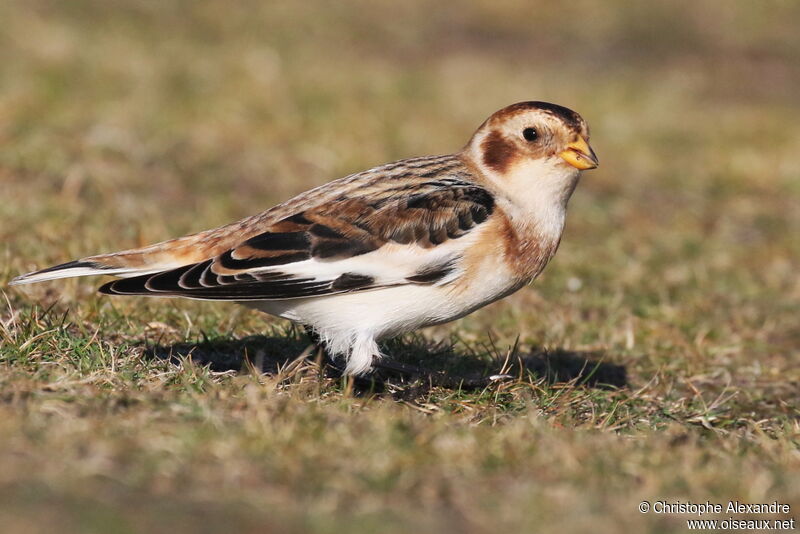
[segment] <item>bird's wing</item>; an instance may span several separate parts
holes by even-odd
[[[324,295],[399,285],[445,283],[454,276],[461,253],[470,244],[467,235],[474,234],[494,210],[494,198],[485,188],[458,178],[438,176],[427,181],[415,181],[411,184],[360,189],[357,195],[335,198],[292,214],[272,223],[262,232],[210,258],[178,267],[112,281],[99,288],[102,293],[122,295],[176,296],[213,300],[273,300]]]

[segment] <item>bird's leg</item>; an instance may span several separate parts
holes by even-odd
[[[304,330],[312,344],[322,351],[323,359],[322,363],[330,370],[333,371],[333,375],[337,377],[345,376],[345,372],[344,368],[334,357],[327,348],[325,343],[321,339],[319,334],[311,327],[307,325],[303,325]],[[377,377],[367,376],[353,376],[352,379],[354,383],[363,389],[367,389],[374,386],[383,387],[384,381]]]
[[[312,344],[322,351],[323,359],[323,363],[334,370],[339,374],[343,374],[343,369],[336,364],[335,360],[328,350],[325,344],[321,339],[318,333],[314,329],[307,325],[303,325],[304,330]]]
[[[322,341],[319,335],[314,329],[307,325],[303,325],[306,334],[310,340],[318,349],[322,351],[323,360],[321,363],[332,372],[334,377],[340,377],[345,376],[344,368],[334,357],[327,348],[326,344]],[[364,390],[367,385],[377,385],[382,386],[383,382],[371,378],[359,377],[352,377],[353,381]],[[379,384],[373,384],[373,382],[379,382]]]
[[[423,380],[434,386],[444,387],[450,389],[481,389],[494,384],[513,379],[512,375],[502,374],[492,375],[485,377],[470,377],[470,378],[451,376],[443,372],[432,372],[417,366],[402,363],[378,357],[374,357],[373,362],[374,372],[370,376],[354,378],[358,382],[371,383],[378,386],[382,386],[390,376],[398,376],[408,381]],[[311,342],[322,350],[325,365],[339,375],[344,375],[344,370],[327,350],[318,333],[305,324],[304,329]]]

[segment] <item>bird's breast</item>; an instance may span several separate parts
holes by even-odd
[[[561,231],[547,231],[532,225],[517,225],[506,213],[496,212],[472,247],[465,253],[463,261],[464,275],[458,284],[463,288],[482,293],[492,293],[495,299],[505,296],[527,284],[541,272],[557,250],[561,235]]]

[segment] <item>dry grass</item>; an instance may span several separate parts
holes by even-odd
[[[267,3],[106,1],[13,1],[0,4],[0,285],[21,272],[92,253],[133,246],[220,224],[260,210],[309,187],[394,158],[453,151],[490,112],[511,102],[536,98],[575,107],[589,120],[602,167],[586,176],[575,195],[561,251],[536,285],[463,320],[389,345],[398,359],[457,374],[497,370],[507,358],[521,378],[509,384],[473,392],[402,384],[379,395],[322,375],[313,361],[296,361],[307,345],[288,325],[230,305],[95,297],[92,279],[6,291],[0,328],[0,523],[7,532],[371,532],[686,531],[685,516],[638,513],[640,500],[783,502],[800,511],[800,322],[800,145],[797,88],[800,84],[800,10],[794,2],[674,2],[667,4],[586,1],[551,7],[511,1],[460,3]]]

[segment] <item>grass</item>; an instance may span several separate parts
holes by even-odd
[[[75,2],[15,1],[0,4],[0,285],[0,523],[7,532],[408,532],[643,532],[684,532],[691,515],[638,513],[640,501],[783,502],[800,511],[800,239],[800,143],[796,89],[800,84],[800,9],[790,2],[675,2],[660,5],[613,2],[531,6],[526,2],[293,4],[79,0]],[[387,344],[396,359],[461,376],[511,367],[518,380],[478,391],[400,384],[372,393],[325,375],[313,359],[300,359],[308,344],[290,325],[233,305],[164,300],[100,298],[95,279],[8,289],[5,283],[19,273],[86,255],[153,242],[241,218],[330,179],[389,160],[455,150],[487,115],[506,104],[527,99],[550,100],[575,108],[588,119],[602,167],[586,175],[573,198],[561,251],[535,285],[464,319]]]

